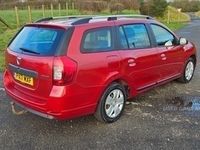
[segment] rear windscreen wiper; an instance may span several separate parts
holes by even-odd
[[[35,51],[24,48],[20,48],[20,50],[23,50],[21,51],[26,52],[36,54],[41,54],[37,52],[35,52]]]

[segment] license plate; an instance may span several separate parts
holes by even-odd
[[[29,85],[33,86],[33,78],[28,76],[23,75],[18,73],[14,73],[14,77],[16,80]]]

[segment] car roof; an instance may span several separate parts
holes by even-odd
[[[66,28],[67,27],[72,26],[87,25],[97,23],[109,23],[110,21],[123,22],[140,22],[144,23],[151,22],[155,22],[154,18],[150,17],[151,16],[141,15],[118,15],[100,16],[87,16],[81,15],[83,16],[71,16],[53,17],[43,18],[38,20],[35,22],[28,25],[44,25],[62,27]]]

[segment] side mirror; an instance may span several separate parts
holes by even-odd
[[[184,38],[180,38],[179,40],[179,44],[182,45],[184,45],[188,43],[188,41]]]
[[[165,47],[169,47],[173,46],[172,40],[171,42],[170,40],[165,43]]]

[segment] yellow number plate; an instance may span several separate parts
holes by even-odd
[[[28,76],[23,75],[18,73],[14,73],[14,78],[19,81],[26,84],[33,86],[33,78]]]

